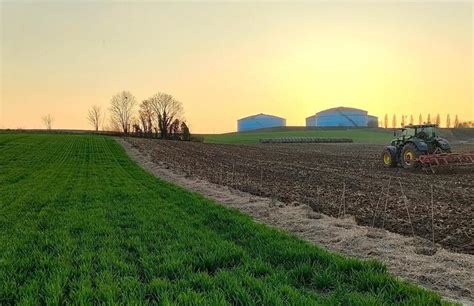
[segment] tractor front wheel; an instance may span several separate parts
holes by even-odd
[[[413,169],[417,167],[419,165],[418,158],[421,154],[421,152],[417,149],[415,145],[408,143],[403,148],[401,154],[401,163],[403,167],[404,168],[409,169]]]
[[[385,149],[382,153],[382,159],[384,167],[395,167],[397,166],[397,162],[396,157],[389,149]]]

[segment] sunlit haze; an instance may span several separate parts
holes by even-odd
[[[380,3],[373,2],[237,3],[116,3],[104,1],[100,3],[84,2],[25,3],[1,2],[1,89],[0,128],[42,128],[41,116],[49,113],[55,118],[53,128],[88,129],[87,110],[94,104],[107,110],[112,96],[122,90],[129,90],[140,102],[158,92],[167,92],[182,102],[192,133],[215,133],[235,131],[237,118],[258,113],[267,113],[287,118],[287,125],[304,125],[306,117],[329,107],[346,106],[365,109],[382,120],[385,114],[414,115],[440,114],[444,124],[446,114],[458,114],[461,120],[474,120],[473,83],[473,2],[402,2]]]

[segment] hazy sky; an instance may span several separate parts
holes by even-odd
[[[236,130],[236,118],[262,112],[285,117],[288,125],[303,125],[306,117],[326,108],[340,106],[364,108],[381,119],[385,113],[436,115],[457,114],[464,120],[474,120],[473,83],[473,2],[339,2],[261,3],[241,2],[213,3],[87,2],[1,2],[1,87],[0,128],[42,128],[41,116],[50,112],[55,119],[54,128],[89,128],[85,115],[89,107],[95,104],[107,109],[111,96],[122,90],[130,90],[140,102],[159,91],[171,94],[184,103],[185,116],[194,132],[223,132]]]

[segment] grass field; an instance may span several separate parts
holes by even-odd
[[[159,180],[145,172],[127,157],[123,149],[111,138],[103,136],[31,134],[0,134],[0,304],[49,304],[87,304],[103,302],[110,304],[150,304],[227,305],[231,304],[304,305],[324,304],[331,305],[362,305],[397,304],[436,305],[441,303],[438,295],[398,280],[389,274],[383,265],[344,257],[330,253],[290,235],[253,222],[249,217],[228,209],[200,196]]]
[[[354,142],[361,143],[384,144],[388,144],[393,137],[393,132],[389,131],[384,131],[376,129],[349,129],[345,130],[335,129],[322,130],[324,129],[310,130],[281,130],[277,129],[274,131],[255,131],[236,133],[220,134],[204,135],[204,141],[208,143],[248,144],[254,144],[259,142],[259,139],[266,138],[293,137],[312,137],[335,138],[350,138],[354,140]]]

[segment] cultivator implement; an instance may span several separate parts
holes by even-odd
[[[434,173],[434,169],[441,166],[460,165],[474,165],[474,153],[444,153],[436,151],[432,154],[427,154],[418,156],[418,161],[422,167],[426,169],[431,169]]]

